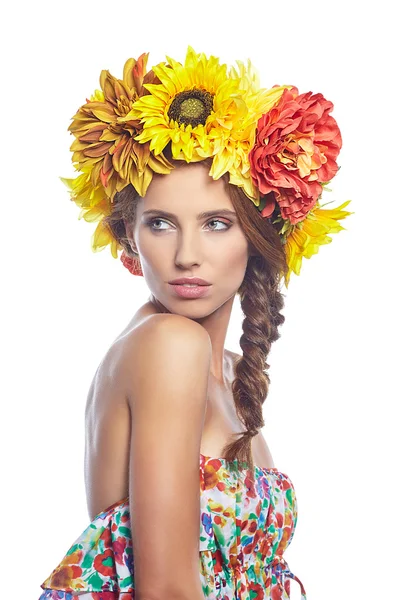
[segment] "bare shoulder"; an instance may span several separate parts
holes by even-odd
[[[177,362],[184,357],[179,356],[179,349],[189,357],[194,353],[200,353],[206,356],[211,355],[212,347],[208,332],[199,323],[180,315],[165,313],[155,313],[147,316],[129,330],[115,340],[106,353],[99,364],[92,380],[88,394],[87,411],[92,402],[95,390],[100,391],[104,397],[108,389],[113,397],[113,401],[124,402],[129,399],[129,389],[132,381],[139,372],[143,375],[155,373],[151,366],[155,355],[161,360],[175,355]]]
[[[137,326],[131,334],[131,338],[134,342],[138,339],[150,334],[155,335],[173,334],[179,337],[187,334],[193,336],[199,343],[204,342],[211,343],[209,335],[205,328],[195,321],[180,315],[165,313],[159,313],[150,315]]]
[[[126,345],[126,353],[129,365],[133,366],[132,359],[135,358],[144,362],[155,355],[162,356],[169,360],[168,356],[175,355],[177,360],[182,359],[182,352],[193,353],[203,352],[211,354],[212,347],[210,337],[205,328],[195,321],[180,315],[159,313],[149,316],[132,331]]]
[[[194,383],[200,376],[204,375],[204,371],[209,364],[212,352],[212,347],[209,333],[198,323],[181,315],[159,313],[149,316],[132,331],[126,343],[123,362],[128,399],[132,399],[139,392],[144,380],[151,381],[156,372],[159,379],[164,378],[164,384],[168,384],[168,377],[190,377]]]

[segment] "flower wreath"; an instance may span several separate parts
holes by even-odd
[[[115,77],[107,70],[101,70],[100,87],[76,112],[68,129],[76,137],[70,148],[75,169],[81,173],[74,179],[60,177],[69,189],[71,198],[81,209],[79,216],[89,222],[99,221],[92,237],[92,249],[97,252],[109,245],[114,259],[122,248],[102,219],[111,213],[114,195],[131,183],[140,196],[144,196],[154,173],[169,174],[174,167],[162,152],[169,143],[173,159],[195,162],[211,157],[213,162],[208,174],[216,180],[228,171],[230,184],[239,186],[260,211],[261,217],[268,218],[278,232],[285,249],[288,271],[285,282],[288,287],[291,272],[299,275],[303,257],[308,258],[317,253],[320,246],[331,242],[330,234],[345,229],[337,222],[353,213],[344,210],[350,200],[333,209],[323,209],[320,201],[322,193],[339,169],[336,160],[342,145],[341,133],[335,120],[330,114],[334,105],[320,93],[300,93],[294,85],[276,85],[269,89],[260,88],[258,75],[249,59],[246,67],[241,61],[237,61],[237,68],[221,64],[218,58],[196,53],[189,45],[184,64],[166,56],[167,62],[161,62],[147,72],[148,52],[136,59],[130,58],[125,62],[122,80]],[[120,260],[133,274],[143,274],[123,251]]]

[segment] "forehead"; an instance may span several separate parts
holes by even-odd
[[[154,175],[146,194],[141,203],[143,211],[155,208],[167,210],[171,212],[182,211],[190,213],[194,212],[207,211],[217,208],[234,209],[227,188],[228,184],[223,177],[215,181],[209,174],[209,166],[198,163],[185,163],[165,175]]]

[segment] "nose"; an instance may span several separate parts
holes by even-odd
[[[193,265],[197,265],[201,264],[201,244],[196,235],[188,231],[186,232],[181,231],[177,238],[177,247],[175,255],[175,264],[184,268],[189,268]]]

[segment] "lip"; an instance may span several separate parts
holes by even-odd
[[[204,297],[209,291],[212,285],[197,285],[193,287],[186,287],[181,284],[173,284],[169,283],[169,284],[176,294],[178,296],[182,298],[193,299]]]
[[[168,282],[168,283],[173,284],[185,284],[183,283],[192,284],[196,284],[201,286],[204,285],[209,285],[211,284],[207,281],[201,278],[197,277],[180,277],[182,278],[177,278]]]

